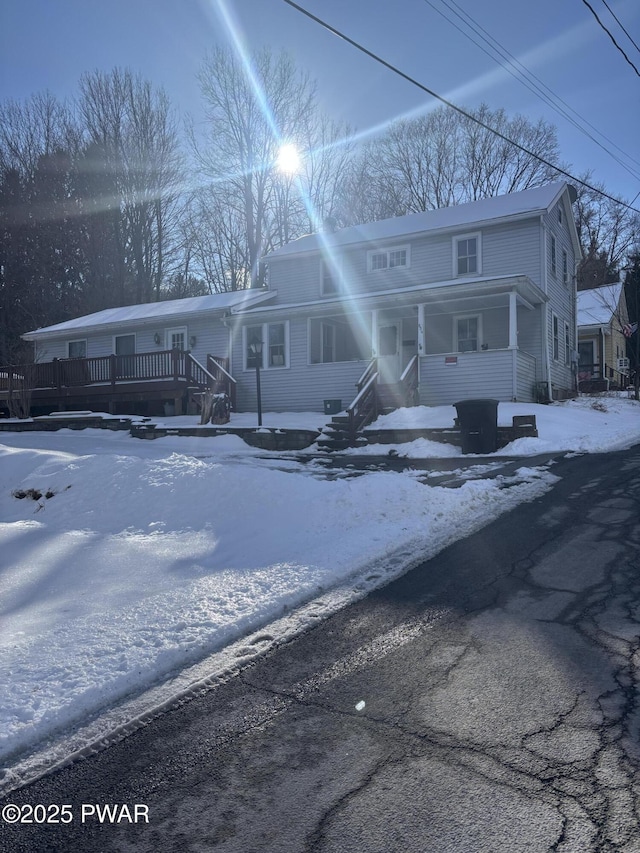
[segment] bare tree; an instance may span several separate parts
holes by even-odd
[[[121,283],[123,300],[130,302],[143,302],[158,299],[176,224],[177,199],[182,187],[182,164],[175,123],[166,94],[130,71],[116,69],[109,73],[95,72],[81,78],[78,107],[95,160],[101,158],[106,194],[97,204],[113,213],[114,240],[123,262],[121,271],[126,280]]]
[[[363,221],[363,217],[378,218],[376,208],[383,199],[382,212],[386,217],[439,208],[540,185],[553,178],[556,173],[538,158],[554,163],[558,161],[558,146],[554,127],[542,121],[535,123],[520,115],[510,119],[503,110],[491,111],[485,104],[474,111],[467,111],[477,122],[450,108],[440,107],[423,116],[395,123],[380,137],[366,146],[356,168],[360,178],[350,180],[351,192],[368,192],[375,197],[373,205],[365,205],[362,213],[356,214],[356,221]],[[492,131],[488,127],[530,151],[529,155]],[[347,198],[346,207],[356,211],[358,199]]]
[[[617,280],[619,271],[635,248],[640,244],[640,216],[620,202],[613,201],[602,194],[605,190],[603,183],[594,183],[589,172],[580,178],[585,182],[592,185],[593,189],[581,185],[577,187],[578,196],[574,209],[578,232],[584,255],[578,271],[578,289],[587,289]]]
[[[285,53],[274,57],[267,49],[254,55],[249,68],[227,51],[217,50],[206,59],[199,76],[207,121],[205,140],[198,143],[192,134],[196,158],[202,172],[212,184],[210,192],[214,209],[221,218],[217,225],[217,255],[223,263],[230,263],[231,287],[239,286],[238,261],[249,271],[252,287],[264,284],[264,272],[258,260],[270,249],[308,230],[332,212],[336,204],[338,184],[348,156],[349,144],[342,142],[347,130],[317,116],[315,87]],[[277,168],[278,152],[283,143],[294,143],[300,148],[304,165],[301,174],[286,177]],[[240,226],[244,250],[238,243]]]

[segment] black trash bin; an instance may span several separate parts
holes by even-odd
[[[493,399],[471,399],[455,403],[461,432],[462,444],[462,453],[467,454],[479,454],[495,452],[498,448],[497,411],[498,407],[498,401]]]

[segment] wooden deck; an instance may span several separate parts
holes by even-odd
[[[235,384],[228,372],[228,359],[207,355],[207,366],[202,365],[188,351],[166,350],[157,352],[89,358],[61,359],[35,364],[0,367],[0,405],[6,409],[10,398],[28,395],[33,410],[47,409],[62,411],[69,409],[85,409],[116,414],[121,412],[161,414],[165,406],[170,406],[175,414],[185,414],[189,408],[197,409],[200,394],[208,389],[227,393],[235,406]]]

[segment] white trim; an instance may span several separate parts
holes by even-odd
[[[454,235],[452,239],[452,263],[453,277],[456,279],[482,275],[482,233],[479,231]],[[458,244],[464,240],[471,240],[476,239],[476,269],[465,273],[458,272]]]
[[[457,314],[453,315],[453,352],[458,353],[462,352],[459,348],[458,321],[473,319],[477,320],[477,350],[467,350],[463,352],[481,352],[482,342],[483,344],[482,333],[482,314],[472,314],[467,313],[463,314]]]
[[[378,247],[367,251],[367,273],[388,272],[395,269],[408,269],[411,265],[411,248],[410,244],[400,244],[396,245]],[[405,264],[401,264],[390,266],[390,254],[403,251],[406,252],[406,260]],[[375,255],[384,255],[386,256],[386,266],[373,269],[372,264],[372,260]]]
[[[66,341],[66,348],[67,358],[72,358],[76,357],[81,358],[88,358],[88,338],[73,338]],[[84,343],[85,351],[84,356],[71,356],[69,351],[70,349],[70,345],[74,343],[80,343]]]

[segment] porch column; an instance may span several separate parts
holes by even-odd
[[[420,356],[425,354],[425,343],[424,322],[425,308],[424,304],[418,304],[418,337],[417,341],[418,347],[418,355]]]
[[[509,341],[508,345],[510,349],[517,349],[517,308],[516,293],[513,289],[509,294]]]
[[[371,349],[372,357],[377,356],[378,352],[377,340],[378,334],[378,310],[374,308],[371,312]]]

